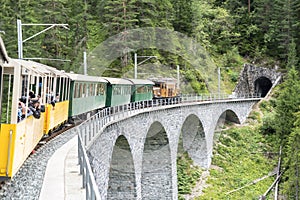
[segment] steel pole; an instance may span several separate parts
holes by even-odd
[[[220,88],[221,76],[220,67],[218,67],[218,92],[220,95]]]
[[[84,68],[84,75],[87,75],[87,64],[86,51],[84,51],[83,54]]]
[[[22,33],[22,25],[21,20],[18,19],[17,22],[17,26],[18,42],[18,58],[21,59],[23,58],[23,48]]]
[[[135,53],[134,56],[134,78],[137,79],[137,53]]]

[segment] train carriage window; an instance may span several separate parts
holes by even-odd
[[[84,88],[85,94],[84,98],[85,97],[88,97],[89,95],[89,83],[84,83],[85,89]]]
[[[90,94],[90,90],[91,84],[90,83],[86,83],[86,89],[87,93],[86,91],[86,97],[88,97],[92,94]]]
[[[67,80],[64,76],[63,78],[59,78],[63,80],[59,83],[61,83],[59,87],[60,88],[56,95],[60,100],[61,101],[62,101],[66,100],[66,96],[67,92],[66,83]]]
[[[86,97],[86,84],[84,83],[82,83],[82,96],[80,97]]]
[[[73,93],[73,98],[78,98],[78,83],[76,83],[74,84]]]
[[[97,84],[93,84],[93,96],[96,96],[97,94]]]
[[[96,84],[96,91],[97,95],[96,93],[97,96],[101,95],[101,84],[97,83],[99,84]]]
[[[102,95],[102,84],[98,84],[98,95]]]
[[[98,83],[98,95],[104,95],[105,89],[105,88],[104,84],[100,83],[99,85]]]
[[[12,103],[13,85],[14,77],[13,75],[9,75],[3,74],[1,85],[2,89],[1,102],[1,123],[10,123],[11,117],[11,107]]]
[[[94,84],[92,83],[90,83],[90,86],[89,90],[90,90],[89,94],[90,96],[94,96],[95,95],[94,92]]]
[[[79,83],[79,97],[77,98],[81,98],[83,94],[83,84],[81,83]]]

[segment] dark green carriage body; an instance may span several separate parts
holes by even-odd
[[[127,79],[130,81],[135,85],[132,85],[132,91],[131,102],[136,102],[143,101],[152,100],[153,96],[153,87],[154,83],[152,81],[139,79]]]
[[[106,107],[111,107],[120,105],[129,104],[131,99],[131,91],[132,83],[129,81],[125,79],[113,78],[105,78],[107,77],[103,78],[108,81],[107,87],[106,102]]]
[[[105,107],[106,96],[107,82],[107,81],[101,78],[97,77],[93,77],[75,74],[68,74],[71,79],[70,92],[69,113],[69,117],[78,115],[91,111],[101,108]]]

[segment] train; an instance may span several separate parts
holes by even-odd
[[[154,98],[164,98],[179,95],[172,80],[150,80],[121,78],[101,77],[70,73],[34,61],[10,58],[7,54],[3,41],[0,36],[0,64],[1,68],[0,75],[1,92],[0,103],[0,116],[1,120],[0,133],[0,179],[6,179],[13,178],[27,158],[32,152],[43,137],[50,135],[53,131],[62,126],[69,123],[75,123],[76,120],[85,119],[104,108],[128,104],[132,102],[148,101]]]

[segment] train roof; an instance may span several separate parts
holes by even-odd
[[[152,85],[156,84],[152,81],[143,79],[126,79],[132,82],[133,84],[138,85]]]
[[[125,85],[132,85],[134,84],[130,81],[126,79],[118,78],[102,77],[103,79],[107,80],[110,84]]]
[[[91,76],[79,74],[70,73],[66,73],[68,77],[72,80],[82,81],[95,82],[103,82],[107,83],[108,81],[102,78],[103,77]]]
[[[0,53],[2,54],[1,58],[2,56],[3,61],[8,62],[9,61],[9,57],[8,57],[4,43],[1,37],[0,38]]]
[[[172,83],[177,82],[177,79],[173,78],[150,78],[148,79],[156,83],[166,83],[167,82]]]
[[[63,77],[67,77],[66,73],[63,71],[57,70],[56,68],[48,66],[37,62],[18,59],[11,59],[12,64],[14,62],[19,64],[27,69],[42,75],[54,74],[54,75]]]

